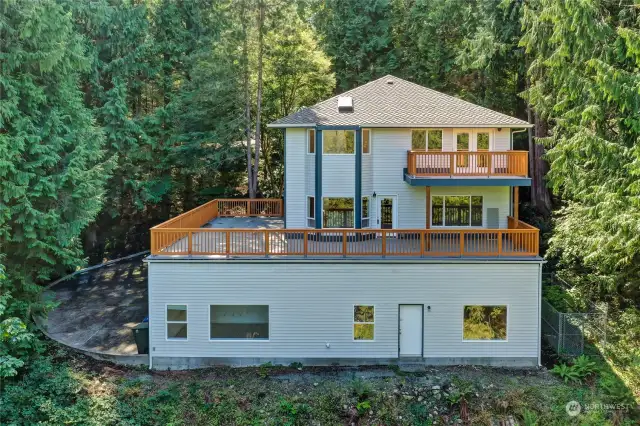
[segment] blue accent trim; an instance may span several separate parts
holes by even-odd
[[[283,197],[283,206],[284,212],[283,217],[284,229],[286,229],[286,169],[287,171],[286,162],[286,128],[283,128],[283,154],[284,174]],[[306,136],[305,134],[305,138],[306,140]],[[304,131],[307,132],[307,130]]]
[[[316,129],[315,162],[315,216],[315,224],[316,229],[322,229],[322,219],[323,221],[322,212],[322,154],[323,150],[322,143],[322,129]]]
[[[407,167],[403,171],[404,180],[411,186],[443,186],[447,187],[464,186],[531,186],[531,178],[513,177],[477,177],[472,178],[456,177],[416,177],[412,176],[407,173]]]
[[[355,229],[361,229],[362,207],[362,185],[361,181],[362,171],[362,132],[360,128],[355,131],[355,203],[355,212],[354,225]]]
[[[356,130],[360,129],[360,126],[346,125],[338,125],[334,126],[326,125],[319,125],[315,127],[318,130]]]

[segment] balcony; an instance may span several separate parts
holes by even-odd
[[[447,152],[407,151],[407,168],[405,172],[405,182],[415,186],[439,186],[458,185],[481,186],[530,186],[530,180],[528,176],[528,151],[515,151]]]
[[[375,257],[379,258],[488,257],[537,257],[539,249],[539,230],[509,216],[507,229],[323,229],[283,229],[282,214],[282,200],[214,200],[206,204],[170,220],[151,229],[151,254],[155,256],[200,256],[214,259],[239,257],[296,258]]]

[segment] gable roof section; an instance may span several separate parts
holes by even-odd
[[[532,125],[524,121],[468,102],[393,76],[388,75],[311,106],[271,123],[267,127],[290,127],[333,126],[393,127],[532,127]],[[349,96],[353,98],[353,112],[338,112],[338,96]]]

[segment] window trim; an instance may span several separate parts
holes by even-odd
[[[323,194],[322,200],[322,204],[321,208],[322,214],[322,229],[336,230],[340,230],[355,229],[355,196],[324,196]],[[339,198],[352,199],[353,201],[353,209],[354,227],[348,228],[341,228],[325,227],[324,224],[324,217],[325,209],[324,202],[325,198]],[[342,154],[336,154],[339,155],[344,155]]]
[[[351,314],[351,327],[352,341],[357,343],[363,342],[368,343],[376,341],[376,325],[375,327],[376,319],[376,313],[377,309],[375,304],[358,303],[352,305]],[[362,306],[373,307],[374,311],[374,315],[373,322],[355,322],[355,306]],[[373,324],[374,328],[373,333],[373,339],[355,339],[354,326],[357,324]]]
[[[436,229],[454,229],[458,228],[471,229],[489,229],[484,226],[485,222],[484,201],[484,195],[462,194],[455,195],[447,193],[448,194],[431,194],[429,202],[430,209],[429,213],[431,221],[431,228]],[[469,197],[469,208],[471,211],[471,197],[482,197],[482,220],[483,224],[479,226],[471,226],[471,215],[469,225],[455,226],[446,226],[446,216],[444,212],[446,209],[446,196],[455,197]],[[433,225],[433,197],[443,197],[443,224],[441,225]]]
[[[322,155],[325,156],[355,156],[356,152],[356,145],[355,141],[356,135],[356,131],[354,130],[349,129],[345,129],[343,130],[326,130],[322,131]],[[353,132],[354,138],[354,146],[353,153],[326,153],[325,150],[326,145],[325,144],[325,135],[327,131],[336,131]]]
[[[314,134],[314,138],[315,140],[317,130],[312,128],[306,130],[306,154],[309,155],[315,155],[316,149],[316,142],[314,139],[314,151],[310,153],[310,149],[311,141],[310,135],[313,130]]]
[[[461,311],[462,312],[461,321],[461,341],[464,343],[509,343],[510,307],[509,303],[486,303],[488,304],[480,303],[463,303]],[[506,306],[506,337],[504,340],[488,339],[464,339],[464,321],[465,307],[468,306]]]
[[[367,128],[368,129],[361,129],[361,135],[362,155],[371,155],[372,149],[372,143],[371,145],[372,139],[372,133],[371,129]],[[369,146],[368,144],[369,149],[366,153],[364,150],[364,134],[365,130],[368,132],[369,136]]]
[[[271,324],[271,304],[264,304],[260,305],[258,304],[236,303],[223,303],[219,302],[217,303],[208,303],[208,329],[209,333],[208,342],[254,342],[270,342],[272,333]],[[268,325],[269,331],[269,338],[265,339],[231,338],[211,338],[211,306],[222,306],[220,305],[229,306],[267,306],[268,310],[268,317],[269,321]]]
[[[188,328],[189,320],[189,308],[187,303],[165,303],[165,337],[165,341],[174,341],[183,342],[188,341],[189,337],[189,326]],[[185,306],[186,310],[186,321],[180,321],[168,320],[168,305],[177,306]],[[168,334],[168,324],[187,324],[187,338],[169,337]]]

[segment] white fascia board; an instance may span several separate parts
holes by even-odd
[[[293,124],[277,124],[271,123],[267,125],[267,128],[300,128],[315,127],[317,123],[313,123]]]
[[[448,124],[444,125],[440,124],[396,124],[391,123],[387,124],[361,124],[361,128],[532,128],[533,124],[457,124]]]

